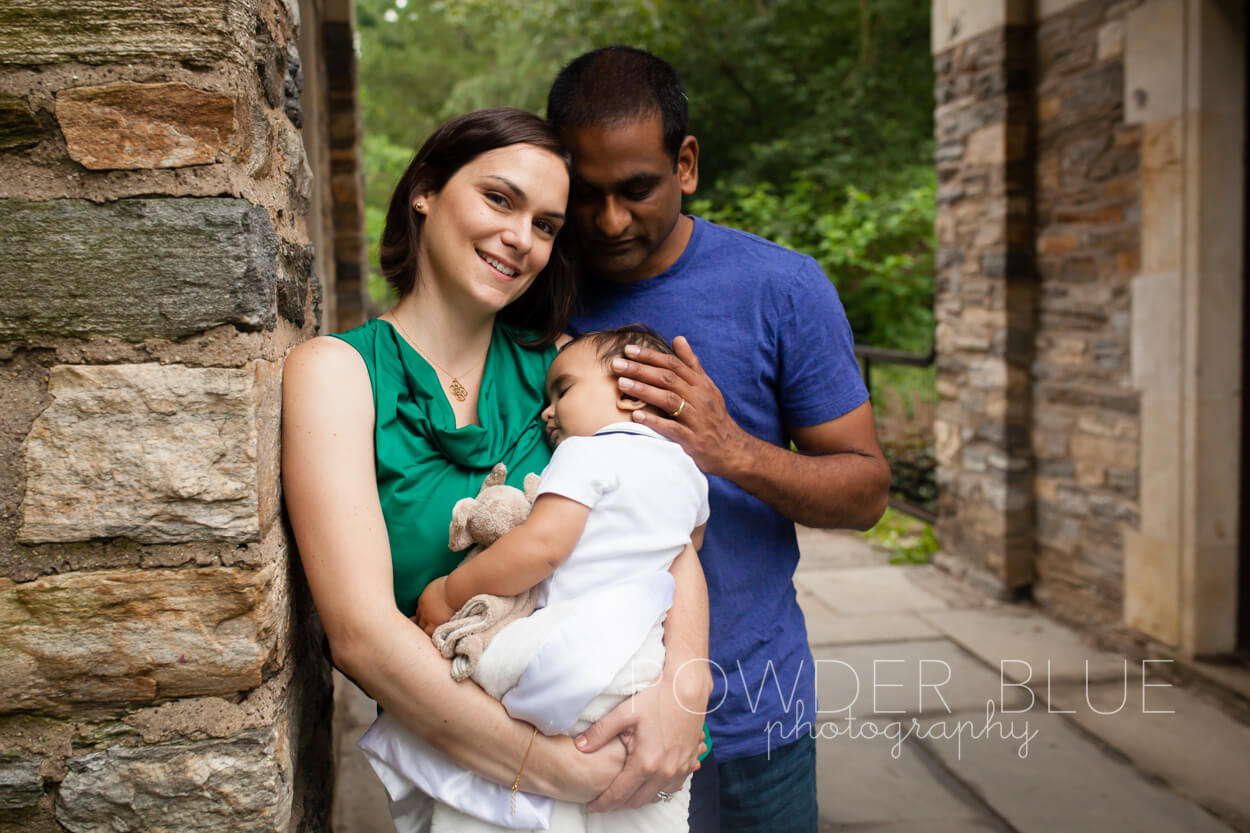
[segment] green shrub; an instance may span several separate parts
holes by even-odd
[[[924,352],[932,344],[934,251],[935,179],[933,169],[917,167],[904,171],[875,195],[848,186],[839,194],[820,187],[807,179],[799,179],[782,191],[768,182],[731,187],[732,199],[719,201],[692,199],[688,209],[708,219],[751,232],[815,257],[839,291],[858,343]]]

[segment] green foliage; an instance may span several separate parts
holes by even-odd
[[[757,233],[815,256],[839,289],[859,342],[925,351],[931,340],[933,176],[931,168],[933,67],[929,49],[929,3],[900,0],[356,0],[370,240],[378,238],[389,192],[421,140],[446,118],[476,107],[509,104],[541,113],[550,82],[562,64],[589,48],[621,42],[647,49],[674,63],[690,92],[691,130],[700,140],[700,193],[689,209],[713,219]]]
[[[798,180],[782,191],[769,182],[734,186],[731,199],[717,204],[709,200],[692,200],[690,209],[703,217],[757,234],[815,257],[838,289],[858,342],[879,346],[927,352],[932,340],[933,234],[935,178],[931,168],[915,167],[904,172],[874,196],[849,185],[839,194],[808,180]]]
[[[869,540],[891,553],[890,563],[900,565],[927,564],[935,553],[939,551],[940,545],[930,525],[924,522],[888,507],[882,518],[874,527],[863,534]]]

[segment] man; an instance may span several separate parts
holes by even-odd
[[[713,689],[707,717],[713,743],[712,755],[695,775],[691,829],[816,831],[815,744],[809,730],[816,714],[814,667],[792,581],[798,557],[794,525],[866,528],[877,522],[886,504],[890,473],[876,439],[872,413],[853,353],[851,333],[836,293],[814,260],[739,231],[681,214],[682,196],[694,193],[698,179],[698,142],[687,131],[687,96],[672,66],[646,52],[612,46],[582,55],[559,73],[548,96],[548,117],[560,131],[574,159],[569,215],[583,245],[586,262],[585,298],[572,328],[578,332],[640,321],[674,341],[676,358],[643,349],[616,363],[621,388],[671,416],[646,415],[637,421],[680,443],[710,477],[711,518],[700,557],[708,584]],[[648,765],[661,768],[681,755],[643,752],[665,741],[641,722],[631,726],[627,744],[631,759],[650,754]],[[675,744],[689,737],[689,721],[668,714],[662,721]],[[614,727],[607,719],[587,733],[588,749],[609,741]],[[647,799],[608,791],[599,804]]]

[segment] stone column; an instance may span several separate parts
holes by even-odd
[[[939,490],[939,534],[955,565],[989,577],[993,584],[1010,592],[1033,580],[1033,512],[1031,484],[1029,365],[1032,357],[1037,288],[1032,257],[1033,172],[1030,159],[1033,120],[1031,95],[1032,35],[1030,4],[1013,0],[940,0],[934,3],[933,42],[937,80],[935,124],[939,183],[936,229],[939,249],[936,300],[939,408],[935,423]]]
[[[329,779],[329,688],[316,625],[280,513],[279,442],[281,361],[288,349],[317,330],[307,216],[311,178],[300,135],[298,97],[287,96],[296,64],[297,8],[284,0],[43,1],[0,6],[0,375],[0,730],[0,829],[91,831],[284,831],[324,829]]]
[[[1245,88],[1245,11],[1242,4],[1215,0],[1150,0],[1127,16],[1125,35],[1125,120],[1141,126],[1143,137],[1140,274],[1132,284],[1132,377],[1141,394],[1141,523],[1125,535],[1125,621],[1134,628],[1190,654],[1223,653],[1236,648],[1237,536],[1239,507],[1242,333]]]
[[[361,152],[362,131],[358,101],[357,65],[353,35],[354,3],[350,0],[331,0],[326,4],[323,43],[326,66],[334,68],[328,79],[329,146],[332,190],[332,212],[335,230],[333,252],[336,277],[334,331],[343,331],[363,323],[369,314],[366,284],[368,269],[368,244],[365,232],[365,212]]]

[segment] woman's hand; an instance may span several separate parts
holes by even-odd
[[[680,681],[666,675],[655,684],[635,694],[595,724],[579,740],[583,750],[597,750],[605,739],[619,739],[627,752],[625,767],[605,792],[589,805],[588,809],[593,812],[640,807],[657,800],[659,791],[673,792],[679,790],[688,775],[699,767],[698,759],[706,750],[703,740],[704,709],[710,684],[697,686],[698,694],[682,695]],[[687,669],[692,680],[705,666]]]
[[[569,771],[560,787],[561,799],[575,803],[584,804],[590,803],[607,791],[621,773],[626,763],[628,753],[625,745],[619,738],[614,738],[594,752],[583,752],[566,743],[561,752],[561,756]]]
[[[445,593],[446,577],[440,577],[429,583],[419,598],[416,614],[413,619],[425,633],[432,636],[435,629],[450,619],[457,612],[447,603]]]

